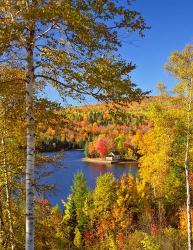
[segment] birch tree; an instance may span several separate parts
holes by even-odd
[[[16,179],[20,176],[21,178],[21,168],[18,164],[22,162],[21,160],[22,156],[21,152],[18,153],[19,149],[18,144],[22,145],[21,142],[24,137],[20,136],[23,134],[23,126],[21,126],[21,121],[23,122],[22,115],[25,114],[21,111],[24,107],[23,102],[24,98],[24,88],[21,82],[18,82],[16,87],[10,81],[23,76],[21,72],[14,69],[9,68],[0,66],[0,71],[0,136],[0,141],[1,139],[0,148],[0,175],[1,197],[2,209],[1,214],[4,222],[2,227],[4,234],[2,237],[1,244],[0,246],[4,248],[9,247],[11,249],[15,249],[16,236],[13,224],[14,224],[14,214],[15,212],[13,208],[13,192],[17,190],[16,183]],[[6,80],[6,84],[2,84],[5,82]],[[12,99],[9,97],[12,96]],[[17,120],[14,118],[17,117]]]
[[[173,52],[169,59],[169,62],[165,66],[167,70],[171,73],[177,78],[179,82],[175,88],[176,92],[180,95],[181,99],[180,99],[183,105],[185,114],[186,132],[185,130],[186,135],[185,144],[184,146],[185,150],[185,158],[184,162],[186,181],[186,188],[187,210],[187,216],[188,238],[188,249],[191,250],[192,248],[192,232],[191,211],[191,207],[190,184],[190,158],[191,160],[190,148],[192,144],[193,129],[192,126],[192,119],[191,119],[193,108],[192,109],[193,93],[193,45],[187,45],[182,52],[177,51]]]
[[[1,22],[0,29],[0,48],[1,62],[23,69],[25,71],[26,95],[27,148],[26,171],[26,250],[34,249],[34,175],[35,153],[35,132],[34,107],[33,103],[36,85],[35,83],[47,84],[51,84],[62,94],[63,98],[70,97],[80,100],[84,100],[85,95],[91,95],[97,99],[102,101],[139,100],[145,94],[130,81],[129,73],[136,67],[131,63],[125,62],[118,54],[117,50],[121,43],[119,35],[124,33],[123,31],[128,33],[137,31],[141,36],[146,26],[143,18],[138,12],[130,10],[130,0],[123,6],[117,1],[113,1],[109,0],[105,1],[81,1],[77,0],[73,1],[55,0],[57,1],[31,0],[2,0],[0,4],[0,18]]]

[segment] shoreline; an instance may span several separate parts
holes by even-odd
[[[78,149],[80,148],[75,149],[69,148],[70,149],[65,148],[61,148],[59,149],[55,149],[45,150],[41,150],[37,152],[44,153],[55,152],[70,151],[84,151],[84,149]]]
[[[81,160],[85,162],[97,163],[112,164],[116,163],[117,164],[133,164],[137,166],[138,166],[138,162],[137,161],[133,161],[129,160],[131,161],[127,160],[129,161],[123,160],[114,160],[110,161],[100,158],[82,158]]]

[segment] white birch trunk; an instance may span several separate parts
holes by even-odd
[[[187,200],[187,218],[188,234],[188,250],[192,250],[192,231],[191,214],[191,206],[190,193],[189,176],[189,167],[187,163],[185,163],[185,168],[186,180],[186,184]]]
[[[192,110],[192,87],[190,83],[189,90],[189,94],[187,114],[187,133],[186,142],[185,161],[184,165],[185,167],[186,185],[187,211],[187,218],[188,236],[188,250],[192,250],[192,232],[191,213],[191,202],[190,191],[189,172],[189,158],[190,142],[190,138],[191,120],[191,113],[190,113]]]
[[[27,130],[27,148],[26,171],[26,241],[25,250],[34,250],[34,174],[35,152],[35,130],[34,125],[33,102],[33,97],[34,93],[33,89],[34,79],[34,71],[33,50],[33,46],[34,33],[33,26],[29,33],[29,39],[27,43],[27,68],[26,91],[26,108]]]

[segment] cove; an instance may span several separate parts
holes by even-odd
[[[70,189],[73,182],[73,178],[75,174],[79,171],[83,172],[86,178],[88,187],[92,190],[95,186],[97,177],[105,173],[110,172],[114,175],[115,178],[119,178],[122,174],[127,173],[131,174],[135,177],[137,173],[137,167],[126,164],[123,165],[119,164],[108,164],[85,162],[81,160],[84,156],[84,152],[80,150],[73,150],[69,151],[65,151],[61,152],[60,160],[58,161],[61,167],[56,167],[57,163],[50,163],[45,166],[46,171],[54,171],[50,176],[47,176],[41,179],[40,184],[50,184],[55,186],[55,190],[49,193],[47,192],[44,196],[44,198],[48,199],[50,203],[54,206],[57,204],[62,208],[61,200],[66,200],[68,195],[70,194]],[[51,157],[56,155],[56,152],[50,152],[44,154]]]

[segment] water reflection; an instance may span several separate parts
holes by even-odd
[[[46,194],[46,198],[48,198],[52,205],[58,204],[61,205],[61,201],[62,199],[66,200],[67,197],[70,192],[70,188],[72,184],[74,174],[79,171],[82,171],[85,175],[89,188],[93,189],[95,187],[96,179],[98,176],[103,174],[107,172],[111,172],[117,179],[124,173],[129,173],[136,177],[137,172],[137,168],[135,166],[127,164],[108,164],[90,163],[92,162],[86,163],[81,160],[84,156],[83,151],[79,151],[73,150],[75,151],[64,151],[62,154],[62,163],[65,168],[54,168],[53,164],[49,164],[48,168],[54,170],[53,175],[47,177],[41,181],[42,183],[53,184],[56,186],[56,191],[51,194]],[[53,157],[53,152],[47,154]]]

